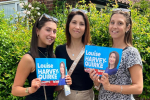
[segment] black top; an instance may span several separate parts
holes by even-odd
[[[69,87],[73,90],[77,90],[81,91],[82,90],[86,90],[91,89],[93,85],[93,81],[90,79],[89,74],[84,71],[84,54],[79,61],[71,76],[72,80],[72,85]],[[66,60],[67,70],[68,68],[68,71],[71,66],[73,62],[73,60],[71,60],[67,53],[66,49],[66,45],[59,45],[61,46],[57,46],[56,49],[55,54],[57,58],[65,58]]]
[[[30,95],[26,96],[26,99],[24,100],[45,100],[44,89],[43,91],[43,86],[41,86],[36,92]],[[46,93],[47,99],[48,100],[53,100],[53,95],[55,87],[56,86],[45,86]],[[36,73],[36,69],[34,72],[30,73],[27,79],[28,79],[29,83],[30,87],[31,85],[31,83],[33,79],[37,78]],[[47,58],[43,55],[48,55],[46,54],[47,52],[46,48],[44,48],[38,47],[39,51],[40,49],[39,54],[40,58]],[[33,58],[30,52],[30,50],[27,54],[31,55],[32,59]],[[48,57],[49,58],[51,58],[49,54]],[[35,59],[34,60],[35,62]]]

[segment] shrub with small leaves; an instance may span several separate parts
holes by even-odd
[[[0,13],[0,23],[1,21],[0,28],[0,76],[1,74],[0,83],[0,100],[23,100],[23,98],[19,97],[12,96],[10,92],[11,92],[11,86],[12,86],[15,75],[16,70],[18,63],[23,55],[29,50],[29,48],[31,37],[31,28],[27,26],[23,26],[23,22],[14,24],[10,24],[11,18],[9,19],[4,19],[4,15],[3,11],[1,12]],[[135,46],[139,51],[141,55],[143,63],[143,67],[144,85],[143,93],[139,96],[142,98],[146,99],[150,99],[150,46],[150,23],[148,22],[148,18],[150,14],[148,13],[145,15],[141,15],[136,9],[132,8],[132,4],[130,8],[132,16],[133,25],[132,29],[133,33],[133,46]],[[92,43],[98,46],[110,46],[110,41],[109,43],[110,36],[108,31],[108,27],[111,13],[107,13],[112,11],[106,7],[101,11],[97,11],[96,9],[96,5],[92,3],[86,4],[85,5],[85,0],[82,0],[76,4],[76,8],[88,10],[86,9],[90,9],[88,13],[87,14],[89,19],[90,25],[91,39]],[[51,14],[51,15],[59,19],[57,30],[57,38],[55,39],[55,43],[54,48],[59,45],[62,44],[66,43],[65,32],[65,30],[66,20],[72,6],[67,4],[63,9],[62,12],[56,11],[60,9],[55,9],[55,14]],[[98,95],[98,91],[94,90],[96,95]],[[29,4],[28,5],[28,7],[32,7]],[[56,96],[56,93],[53,95]],[[27,84],[26,82],[25,87]]]
[[[49,12],[45,4],[37,1],[34,1],[30,3],[28,2],[20,2],[20,4],[19,4],[21,8],[25,9],[24,10],[23,12],[25,15],[25,19],[27,19],[28,17],[29,21],[33,22],[40,16],[44,13],[48,13]]]
[[[13,18],[5,19],[4,16],[4,12],[2,11],[0,11],[0,22],[1,20],[0,29],[0,70],[0,77],[1,75],[0,82],[0,100],[23,100],[22,96],[21,98],[17,97],[11,95],[11,89],[14,79],[16,71],[16,69],[21,57],[29,50],[29,44],[31,37],[31,30],[28,30],[28,27],[21,25],[23,24],[17,23],[15,24],[9,23],[12,19]],[[28,83],[25,83],[25,87],[27,84]]]

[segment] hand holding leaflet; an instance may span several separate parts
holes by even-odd
[[[122,53],[122,49],[114,48],[107,47],[93,46],[86,45],[85,48],[84,63],[85,71],[88,72],[91,70],[89,69],[95,69],[95,70],[98,74],[99,75],[101,76],[104,72],[110,74],[108,75],[112,75],[116,73],[117,73],[117,71],[119,67],[121,60]]]
[[[40,78],[41,80],[41,85],[44,86],[51,86],[62,85],[66,85],[66,81],[65,78],[67,74],[66,65],[66,61],[65,59],[53,58],[38,58],[34,59],[36,60],[36,68],[37,78]]]

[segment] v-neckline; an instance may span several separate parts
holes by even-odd
[[[71,59],[67,51],[67,48],[65,44],[65,50],[68,58],[72,61],[75,61]]]

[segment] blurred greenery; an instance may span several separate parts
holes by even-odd
[[[7,19],[4,18],[4,11],[0,11],[0,23],[1,21],[0,28],[0,69],[1,67],[0,74],[1,78],[0,79],[0,100],[22,100],[25,98],[13,96],[11,93],[11,89],[14,79],[16,71],[17,66],[22,56],[29,50],[31,38],[32,28],[32,23],[26,23],[26,21],[21,21],[25,19],[24,18],[20,16],[18,21],[15,22],[17,23],[10,23],[10,21],[14,18],[12,17],[11,17]],[[139,96],[142,98],[146,99],[150,99],[150,46],[150,24],[148,20],[150,15],[150,13],[149,12],[145,12],[141,14],[141,11],[136,9],[131,3],[129,9],[131,9],[133,25],[132,30],[133,28],[133,44],[139,51],[141,55],[143,63],[143,70],[144,84],[143,93]],[[88,10],[89,12],[87,13],[89,20],[90,24],[91,40],[93,44],[100,46],[111,46],[110,43],[110,36],[108,32],[108,26],[110,18],[111,13],[108,13],[113,9],[111,9],[106,6],[104,10],[103,8],[100,12],[96,10],[96,5],[90,2],[89,4],[85,4],[85,0],[81,0],[83,1],[79,1],[76,5],[76,8]],[[55,6],[53,10],[54,11],[49,14],[59,19],[59,21],[57,29],[57,37],[55,41],[54,49],[56,48],[55,47],[66,42],[65,33],[65,26],[68,14],[72,8],[72,6],[63,2],[57,2],[57,0]],[[57,3],[61,3],[64,4],[63,7],[58,6]],[[98,95],[98,91],[94,90],[96,95]],[[24,86],[28,86],[28,82],[26,82]],[[117,8],[117,2],[116,5],[112,5]],[[53,95],[56,96],[56,93]]]

